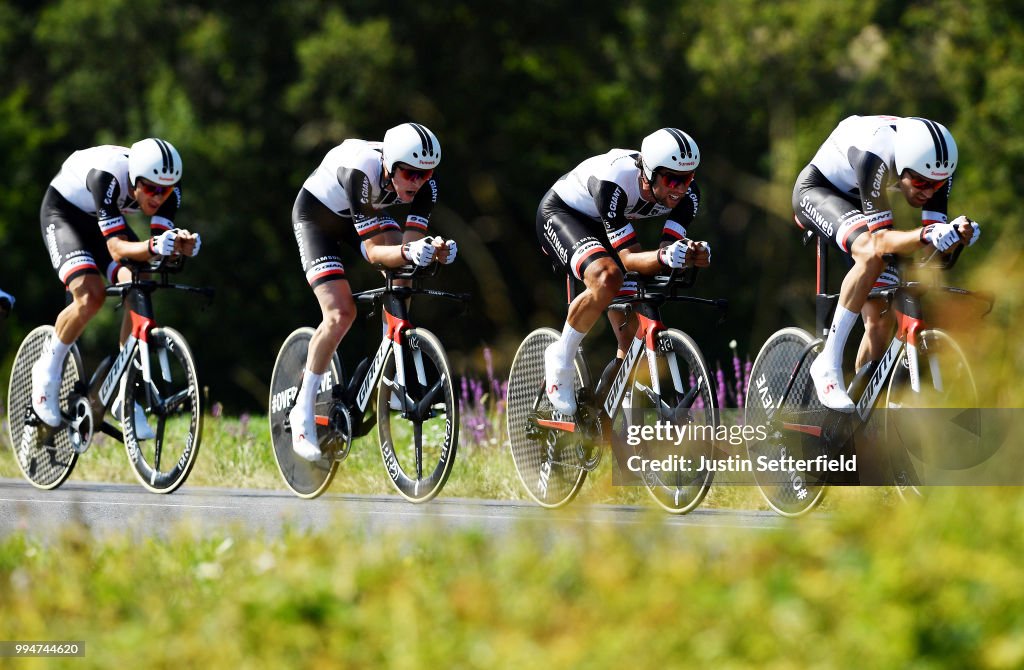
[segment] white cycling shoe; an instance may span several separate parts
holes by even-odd
[[[37,416],[47,425],[53,427],[59,426],[61,422],[61,415],[59,405],[59,399],[60,377],[51,377],[41,360],[32,365],[31,374],[32,385],[31,392],[32,407]]]
[[[156,436],[155,432],[148,423],[148,419],[140,403],[134,402],[134,422],[136,439],[144,441],[152,439]],[[124,421],[122,413],[123,409],[123,396],[118,396],[111,408],[111,412],[116,419],[124,426]]]
[[[300,457],[307,461],[314,462],[321,460],[323,456],[318,443],[315,420],[311,412],[307,413],[297,406],[288,413],[291,426],[292,446],[294,452]]]
[[[573,367],[561,367],[559,358],[555,349],[560,343],[554,342],[545,349],[545,389],[547,397],[555,411],[570,416],[575,414],[577,410],[575,394],[575,375]]]
[[[825,407],[837,411],[849,413],[853,411],[855,406],[845,389],[841,369],[829,367],[823,358],[819,357],[812,362],[809,372],[819,400]]]

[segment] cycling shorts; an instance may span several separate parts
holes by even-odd
[[[871,228],[868,215],[863,212],[860,198],[852,194],[844,193],[835,187],[814,165],[809,164],[800,172],[794,188],[792,204],[797,222],[806,228],[813,229],[825,238],[833,241],[839,249],[848,255],[855,240],[864,233],[891,228],[891,222],[887,225]]]
[[[343,242],[366,259],[366,251],[350,218],[335,213],[303,187],[295,200],[292,212],[293,231],[299,250],[302,267],[308,283],[313,288],[327,282],[346,279],[345,270],[341,257],[341,243]],[[400,226],[393,220],[384,218],[377,234],[394,231],[401,232]]]
[[[588,217],[568,206],[553,190],[549,190],[542,199],[537,211],[536,230],[542,249],[555,265],[562,268],[581,282],[587,267],[599,259],[609,257],[625,272],[617,253],[613,249],[603,224]]]
[[[109,282],[114,283],[118,268],[122,266],[112,259],[105,240],[97,222],[97,217],[83,211],[68,201],[51,185],[45,193],[40,211],[41,232],[53,267],[66,287],[77,277],[90,274],[102,274]],[[138,241],[138,236],[127,226],[119,235],[125,237],[130,241]]]

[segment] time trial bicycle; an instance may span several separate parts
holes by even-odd
[[[546,395],[544,353],[549,344],[558,339],[559,333],[550,327],[534,330],[522,341],[511,366],[507,396],[507,427],[515,468],[529,496],[542,507],[557,508],[571,501],[601,460],[602,444],[610,444],[620,456],[629,453],[647,461],[664,456],[666,445],[652,439],[628,440],[645,426],[680,426],[696,424],[716,428],[719,420],[714,383],[699,347],[687,334],[664,325],[659,310],[666,302],[682,302],[716,307],[724,313],[728,301],[676,294],[678,290],[692,287],[696,277],[695,267],[682,273],[648,278],[628,272],[623,280],[635,283],[636,292],[616,298],[608,309],[637,317],[637,329],[623,360],[609,361],[595,389],[581,347],[574,362],[577,413],[566,417],[553,409]],[[680,515],[698,507],[712,483],[713,471],[699,467],[689,470],[645,471],[640,474],[644,485],[661,508]],[[669,449],[675,456],[700,465],[702,455],[711,460],[714,448],[713,439],[696,439]],[[567,276],[567,287],[570,303],[576,286]]]
[[[745,424],[766,426],[766,439],[747,440],[749,459],[792,466],[754,470],[755,481],[768,505],[782,516],[795,517],[807,513],[821,502],[829,484],[860,483],[864,473],[875,483],[893,483],[901,495],[920,495],[934,468],[967,468],[987,458],[978,430],[970,429],[956,435],[956,455],[951,459],[944,445],[925,443],[922,422],[953,420],[960,425],[975,426],[979,420],[978,392],[967,357],[951,335],[941,329],[930,327],[925,319],[923,299],[927,293],[973,297],[993,306],[993,295],[939,284],[934,270],[952,268],[962,247],[943,259],[934,254],[915,264],[895,257],[896,284],[873,289],[868,298],[886,301],[898,327],[881,358],[856,372],[847,390],[856,407],[852,414],[827,410],[819,401],[808,369],[820,351],[839,297],[827,290],[829,240],[806,230],[803,244],[817,239],[816,331],[823,337],[816,338],[800,327],[785,327],[766,340],[752,367],[745,405]],[[869,457],[874,465],[851,475],[817,465],[856,455],[859,450],[863,465]],[[886,409],[872,440],[865,429],[877,407]],[[931,273],[930,281],[909,281],[905,275],[912,269]]]
[[[333,479],[340,463],[348,456],[353,440],[369,433],[376,424],[380,452],[389,478],[400,495],[416,504],[434,499],[448,480],[456,455],[459,431],[459,406],[447,353],[438,338],[427,329],[414,326],[408,313],[412,296],[430,296],[466,303],[470,295],[420,287],[421,280],[436,275],[439,265],[435,262],[428,271],[410,265],[395,269],[374,265],[385,274],[386,286],[353,294],[357,303],[373,305],[370,317],[382,310],[387,329],[374,356],[362,359],[346,384],[341,361],[336,351],[315,397],[315,420],[323,459],[310,463],[293,452],[288,414],[295,403],[314,328],[298,328],[287,337],[278,353],[271,379],[269,420],[275,459],[286,486],[300,498],[314,498],[324,493]],[[412,285],[397,285],[407,279]]]
[[[131,331],[119,350],[103,359],[86,383],[86,373],[77,343],[72,346],[65,360],[59,396],[62,421],[58,427],[50,427],[40,420],[31,407],[31,369],[54,330],[50,325],[37,327],[24,338],[17,352],[11,374],[8,397],[8,417],[11,441],[19,468],[27,480],[39,489],[55,489],[67,480],[81,455],[89,448],[97,430],[123,443],[135,476],[146,489],[158,493],[172,493],[184,483],[193,468],[200,447],[203,422],[202,398],[193,354],[183,335],[173,328],[156,326],[152,296],[156,291],[177,290],[213,298],[213,288],[171,284],[169,277],[184,268],[184,256],[169,256],[151,263],[124,262],[131,271],[131,281],[106,287],[106,296],[120,298],[130,317]],[[150,439],[140,439],[135,406],[142,408],[148,426],[156,434]],[[119,394],[121,398],[120,430],[104,419]]]

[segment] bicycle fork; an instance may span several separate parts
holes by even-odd
[[[410,348],[410,356],[413,366],[414,377],[410,379],[410,372],[406,368],[406,359],[405,352],[408,345],[408,331],[414,327],[404,316],[404,309],[396,310],[400,316],[395,316],[386,305],[384,310],[386,329],[385,336],[371,364],[369,372],[364,380],[357,399],[360,410],[364,410],[369,403],[370,394],[383,372],[383,364],[390,348],[395,368],[393,378],[381,377],[380,382],[392,391],[392,398],[398,398],[403,416],[408,416],[420,422],[432,416],[431,411],[434,400],[443,389],[444,378],[439,379],[433,386],[429,387],[422,351],[417,348]],[[413,378],[423,392],[419,400],[414,403],[409,395],[410,382]]]

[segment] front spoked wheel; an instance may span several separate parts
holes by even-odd
[[[808,370],[815,354],[807,349],[815,339],[801,328],[788,327],[774,333],[763,346],[752,367],[745,403],[745,426],[766,428],[765,439],[752,439],[747,442],[748,458],[754,465],[754,477],[759,489],[769,506],[781,516],[798,517],[810,511],[820,503],[826,491],[826,482],[817,474],[795,469],[761,470],[757,465],[763,462],[773,465],[783,465],[787,459],[812,459],[825,452],[821,438],[813,434],[816,429],[819,433],[829,411],[819,402]],[[785,400],[782,396],[794,372],[796,376]]]
[[[315,331],[310,327],[302,327],[292,332],[283,343],[275,361],[271,381],[268,416],[275,460],[286,486],[298,497],[310,499],[321,495],[329,486],[337,470],[338,462],[332,454],[339,453],[347,454],[351,435],[340,435],[338,430],[330,425],[331,410],[334,405],[333,390],[342,384],[341,362],[336,353],[332,356],[330,367],[323,377],[315,398],[315,415],[324,419],[317,421],[317,435],[322,452],[333,456],[316,462],[310,462],[298,456],[293,450],[288,415],[295,403],[306,363],[309,345]]]
[[[22,341],[13,364],[7,399],[7,417],[12,447],[19,467],[25,478],[34,486],[41,489],[55,489],[65,482],[75,467],[78,455],[73,445],[73,429],[66,425],[53,429],[38,419],[31,407],[31,367],[40,358],[45,343],[54,335],[54,328],[48,325],[35,328]],[[70,414],[69,398],[83,375],[83,366],[77,346],[73,346],[65,360],[59,394],[59,405],[63,414]]]
[[[558,339],[560,333],[550,328],[541,328],[530,333],[519,347],[511,367],[507,395],[507,428],[513,460],[519,477],[531,498],[543,507],[556,508],[569,503],[577,494],[586,478],[592,449],[601,447],[582,443],[587,439],[600,439],[599,435],[587,436],[540,425],[537,420],[573,419],[555,415],[544,391],[545,376],[544,353],[548,345]],[[575,385],[577,394],[589,378],[581,354],[575,361],[576,376]],[[595,422],[595,431],[599,431],[599,422]]]
[[[382,458],[390,479],[398,492],[410,502],[421,503],[433,499],[443,488],[453,468],[458,443],[459,425],[458,403],[448,360],[442,345],[435,335],[423,328],[414,328],[403,332],[404,342],[400,349],[405,382],[404,388],[396,371],[398,364],[395,346],[391,347],[384,364],[377,397],[378,437]]]
[[[126,451],[136,476],[145,488],[155,493],[171,493],[183,484],[193,468],[201,443],[203,421],[202,402],[194,358],[185,338],[173,328],[154,328],[149,335],[148,348],[140,346],[131,365],[127,367],[122,422]],[[150,381],[146,381],[142,372],[149,369]],[[140,417],[133,407],[143,409]],[[153,438],[142,439],[149,431]],[[138,423],[144,419],[147,425]]]
[[[705,497],[715,474],[703,464],[714,457],[714,435],[718,422],[714,385],[699,347],[689,336],[677,330],[670,329],[657,334],[655,351],[646,351],[647,360],[639,362],[634,372],[629,397],[629,407],[624,408],[624,424],[644,435],[643,426],[658,427],[672,426],[671,438],[666,440],[643,440],[634,449],[642,464],[669,459],[678,467],[662,470],[644,469],[641,476],[648,491],[660,507],[673,514],[685,514],[696,508]]]
[[[943,331],[932,328],[918,334],[918,368],[920,372],[920,389],[915,393],[910,382],[910,348],[902,351],[890,378],[885,415],[886,444],[898,492],[904,498],[911,499],[925,496],[928,484],[942,478],[940,473],[968,469],[979,465],[992,455],[994,446],[983,441],[978,392],[969,363],[963,351],[951,336]]]

